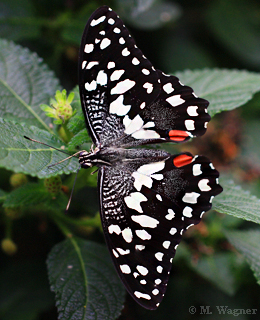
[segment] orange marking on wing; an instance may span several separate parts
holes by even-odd
[[[180,142],[185,140],[185,139],[190,136],[189,135],[187,132],[179,130],[173,130],[169,131],[169,137],[171,140]]]
[[[180,167],[190,164],[192,161],[193,157],[185,154],[183,154],[178,156],[173,159],[173,163],[176,167]]]

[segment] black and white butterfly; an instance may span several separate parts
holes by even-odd
[[[191,88],[180,83],[179,79],[154,68],[151,63],[137,47],[129,32],[115,12],[107,6],[103,6],[92,14],[84,30],[79,56],[79,84],[82,107],[88,131],[95,146],[90,152],[82,151],[79,157],[79,162],[84,169],[94,165],[98,167],[98,183],[102,224],[107,244],[117,272],[129,293],[139,304],[148,309],[156,309],[164,296],[175,252],[184,232],[191,226],[200,222],[202,214],[211,208],[212,199],[223,190],[218,183],[218,173],[208,159],[202,156],[193,156],[189,153],[172,155],[162,150],[130,149],[130,147],[162,142],[183,142],[193,137],[204,135],[210,117],[207,112],[208,102],[196,96]]]

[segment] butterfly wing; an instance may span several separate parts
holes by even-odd
[[[166,290],[173,257],[184,232],[191,226],[200,222],[202,214],[210,209],[213,197],[220,193],[222,189],[218,183],[218,173],[206,157],[198,156],[194,157],[188,153],[172,156],[165,152],[159,157],[155,156],[151,158],[148,150],[135,150],[137,160],[120,164],[115,167],[102,167],[99,172],[99,180],[100,208],[102,223],[107,244],[117,271],[130,295],[141,305],[148,309],[156,309],[160,303]]]
[[[207,112],[208,101],[195,96],[192,89],[181,84],[178,78],[166,75],[153,67],[151,63],[136,45],[122,21],[109,7],[103,6],[95,11],[90,18],[85,28],[82,39],[79,56],[79,86],[83,111],[90,136],[96,145],[102,145],[129,146],[169,141],[178,142],[186,141],[191,137],[204,134],[206,130],[206,125],[210,118]]]

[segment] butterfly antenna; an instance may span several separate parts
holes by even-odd
[[[70,156],[58,162],[48,166],[48,168],[52,167],[63,162],[64,161],[65,161],[73,157],[77,157],[77,155],[82,151],[79,151],[75,153],[72,155],[71,155],[68,153],[55,147],[51,146],[47,144],[34,139],[30,138],[26,136],[23,137],[31,141],[36,142],[51,148],[63,153],[67,155],[68,155]]]
[[[70,154],[66,152],[55,147],[51,146],[47,144],[34,139],[30,138],[26,136],[23,137],[26,138],[28,140],[39,143],[46,146],[56,150],[65,154],[70,155]]]
[[[65,212],[67,213],[68,209],[69,209],[72,198],[73,192],[74,192],[74,188],[76,183],[76,181],[78,174],[79,171],[81,167],[80,165],[77,170],[75,179],[73,185],[69,199],[68,204],[67,204]]]
[[[55,166],[73,157],[77,157],[78,154],[82,152],[83,151],[79,151],[75,153],[66,158],[61,160],[61,161],[55,163],[48,166],[48,168]]]

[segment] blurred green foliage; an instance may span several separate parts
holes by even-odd
[[[168,0],[116,0],[112,1],[54,0],[1,0],[0,5],[0,38],[5,39],[0,41],[0,150],[0,178],[0,229],[2,249],[0,253],[0,320],[50,320],[58,318],[54,297],[51,293],[47,279],[47,268],[45,262],[48,256],[49,277],[53,290],[63,279],[76,280],[67,288],[73,290],[82,311],[84,303],[81,299],[86,292],[84,281],[92,276],[93,288],[94,311],[105,315],[95,319],[114,319],[119,316],[123,302],[125,306],[119,319],[159,319],[233,319],[234,315],[224,312],[220,314],[216,306],[228,306],[229,310],[242,309],[247,310],[258,309],[256,314],[248,312],[236,317],[243,320],[259,318],[260,310],[260,255],[259,241],[260,193],[260,147],[259,143],[260,127],[260,2],[253,0],[172,1]],[[66,175],[77,170],[78,162],[74,159],[47,170],[47,165],[62,160],[65,155],[45,150],[22,138],[24,134],[59,148],[65,146],[71,153],[79,144],[88,151],[91,143],[85,131],[77,89],[77,68],[78,50],[83,29],[91,13],[102,4],[110,5],[126,23],[138,46],[156,67],[170,74],[187,69],[205,69],[209,70],[177,72],[184,83],[198,88],[194,90],[211,101],[212,114],[226,110],[233,111],[219,113],[211,122],[206,136],[181,146],[178,150],[188,150],[208,156],[225,177],[221,182],[225,188],[225,192],[214,201],[216,211],[211,211],[198,226],[188,231],[176,254],[167,293],[159,309],[153,312],[142,309],[128,295],[124,303],[123,291],[105,250],[98,212],[98,200],[96,188],[96,176],[84,169],[79,172],[69,216],[63,213],[75,175]],[[75,92],[72,108],[78,111],[68,122],[64,131],[42,112],[39,104],[47,104],[62,87]],[[60,173],[62,183],[61,190],[55,197],[45,189],[42,178]],[[75,255],[82,263],[76,267],[82,271],[70,273],[63,265],[72,259]],[[108,317],[104,306],[96,294],[97,288],[107,296],[105,304],[113,304],[113,312]],[[101,254],[104,279],[97,274],[91,274],[91,270],[97,270],[101,263],[94,255],[95,250]],[[26,95],[26,88],[18,81],[26,78],[34,90],[34,96]],[[6,84],[11,85],[19,99],[10,99],[5,95]],[[56,297],[60,306],[70,302],[70,291],[64,291],[64,297]],[[13,171],[27,173],[27,178],[15,176],[15,186]],[[66,145],[67,130],[75,135]],[[89,319],[87,314],[82,313],[77,319]],[[175,152],[173,146],[165,145],[166,150]],[[44,64],[32,52],[36,52],[48,66]],[[87,240],[71,238],[71,233]],[[62,319],[70,319],[71,315],[62,314]],[[12,71],[9,75],[5,74],[6,66]],[[229,69],[245,69],[251,72],[243,72]],[[23,166],[29,157],[31,162],[27,167]],[[114,289],[115,297],[108,289],[111,285]],[[62,242],[65,234],[68,240]],[[22,147],[27,152],[21,153]]]

